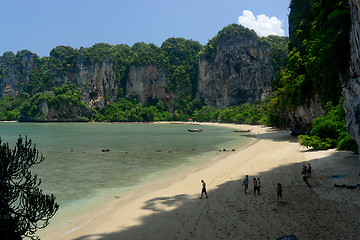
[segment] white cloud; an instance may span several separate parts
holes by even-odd
[[[269,18],[269,17],[263,14],[255,16],[252,12],[248,10],[244,10],[241,16],[238,17],[238,24],[240,24],[247,28],[252,29],[259,35],[262,36],[275,35],[284,36],[285,32],[282,28],[282,21],[275,17],[273,17]]]

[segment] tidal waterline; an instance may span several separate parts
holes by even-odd
[[[8,142],[13,147],[20,134],[24,139],[26,135],[45,158],[44,162],[34,167],[33,171],[42,181],[41,187],[46,194],[54,194],[61,207],[53,220],[58,226],[69,223],[77,216],[90,211],[105,202],[111,199],[124,197],[127,192],[150,181],[173,173],[180,169],[202,164],[212,159],[224,149],[238,149],[247,144],[250,140],[227,128],[201,125],[194,126],[181,124],[132,124],[98,123],[16,123],[0,122],[0,136],[3,142]],[[188,132],[187,128],[195,127],[204,129],[201,133]]]

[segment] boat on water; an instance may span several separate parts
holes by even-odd
[[[242,130],[240,129],[236,129],[238,130],[234,130],[234,132],[251,132],[251,129]]]
[[[188,131],[191,132],[202,132],[202,129],[189,129],[188,127]]]

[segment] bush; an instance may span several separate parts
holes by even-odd
[[[328,138],[322,139],[320,137],[316,136],[301,135],[299,136],[298,136],[300,143],[300,145],[307,147],[311,147],[316,150],[324,150],[336,147],[336,141],[333,139]]]
[[[355,141],[349,137],[348,133],[338,144],[337,149],[340,150],[349,150],[356,154],[358,154],[358,146],[356,142],[357,141]]]
[[[323,139],[329,138],[336,139],[339,137],[340,131],[339,127],[339,123],[337,123],[332,119],[328,119],[324,117],[320,117],[320,118],[315,119],[312,130],[311,129],[310,135],[313,136],[317,136]]]
[[[342,107],[343,99],[342,97],[337,106],[333,106],[331,102],[328,102],[325,107],[326,111],[324,117],[320,117],[314,120],[313,127],[309,135],[300,135],[298,138],[301,145],[307,147],[312,147],[316,150],[323,150],[337,147],[338,150],[349,150],[357,154],[358,148],[357,144],[354,140],[350,139],[349,135],[346,131],[346,124],[344,118],[344,111]]]

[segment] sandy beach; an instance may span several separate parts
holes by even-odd
[[[248,135],[253,138],[253,142],[244,148],[229,152],[219,152],[220,159],[207,165],[171,176],[136,192],[125,199],[115,199],[111,205],[105,207],[92,219],[85,223],[71,223],[68,229],[62,229],[50,238],[64,240],[70,239],[85,240],[100,239],[104,240],[117,239],[180,239],[274,239],[293,234],[299,239],[359,239],[360,227],[360,189],[335,188],[333,184],[360,185],[360,164],[357,156],[347,151],[313,151],[300,146],[295,137],[291,137],[290,132],[267,127],[226,124],[212,124],[237,129],[253,129]],[[307,186],[301,176],[302,164],[312,164],[312,177],[308,179],[312,187]],[[254,196],[252,178],[261,178],[261,194]],[[283,187],[283,200],[278,204],[276,197],[276,183],[281,183]],[[206,182],[209,198],[200,199],[202,178]],[[243,178],[249,174],[249,185],[248,194],[244,194]]]

